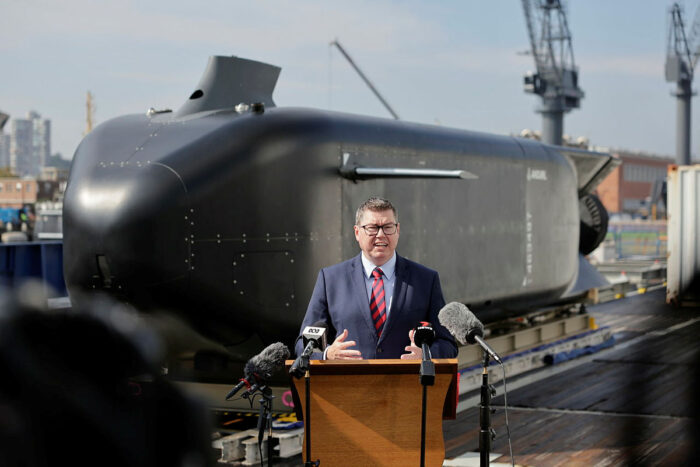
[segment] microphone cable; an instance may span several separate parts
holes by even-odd
[[[504,401],[505,420],[509,450],[511,461],[512,467],[515,466],[512,448],[511,441],[511,437],[508,418],[507,388],[506,385],[506,374],[504,365],[501,362],[500,364],[503,374]]]

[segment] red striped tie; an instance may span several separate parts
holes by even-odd
[[[384,272],[379,268],[375,268],[372,272],[374,279],[372,286],[372,290],[370,298],[370,309],[378,337],[381,336],[383,326],[386,320],[386,308],[384,286],[382,277]]]

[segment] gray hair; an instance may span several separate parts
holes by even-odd
[[[369,199],[360,205],[356,212],[356,219],[355,224],[359,226],[363,215],[366,210],[375,211],[375,212],[388,210],[392,210],[396,221],[398,224],[398,214],[396,209],[389,200],[383,198],[377,197],[370,197]]]

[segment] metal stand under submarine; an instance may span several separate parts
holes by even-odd
[[[76,150],[64,201],[64,274],[72,301],[86,300],[96,291],[105,292],[147,314],[160,310],[172,311],[195,336],[243,362],[269,342],[280,341],[291,344],[300,326],[319,268],[358,254],[352,228],[355,208],[372,194],[388,198],[397,206],[402,227],[401,254],[439,271],[446,299],[469,304],[479,317],[486,321],[571,297],[584,289],[578,263],[605,237],[608,216],[591,191],[619,163],[609,155],[503,136],[311,109],[275,107],[271,94],[281,69],[270,65],[234,57],[212,57],[196,90],[178,111],[150,111],[108,120],[87,135]]]

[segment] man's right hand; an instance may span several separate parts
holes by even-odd
[[[339,335],[331,345],[326,348],[326,360],[345,359],[362,359],[361,351],[357,350],[348,349],[356,345],[356,341],[344,341],[348,336],[348,330],[344,329],[343,333]]]

